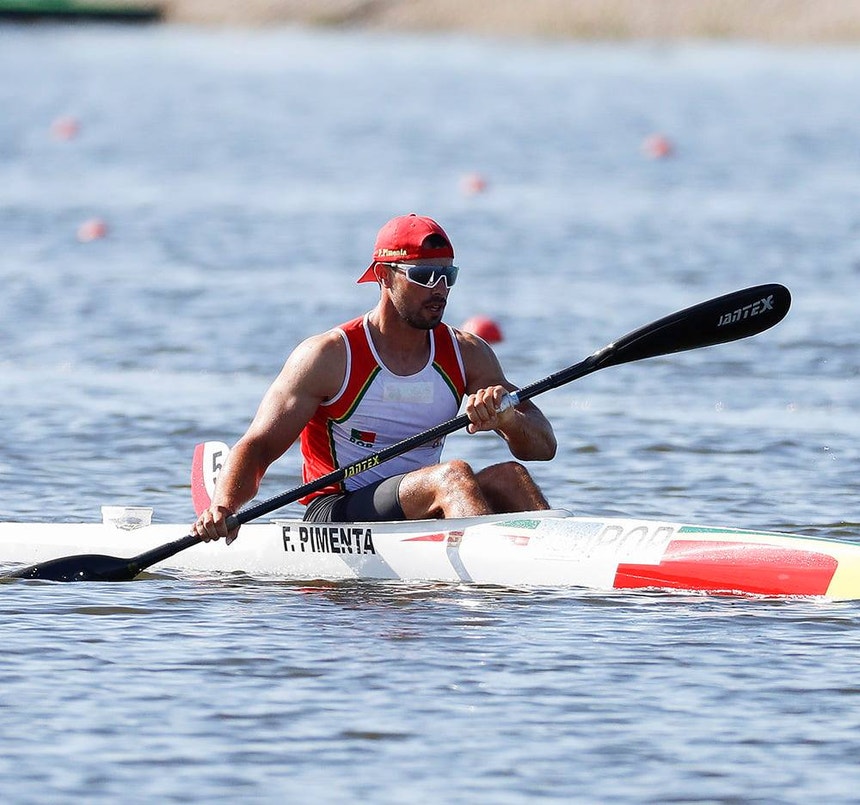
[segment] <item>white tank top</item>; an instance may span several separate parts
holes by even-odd
[[[429,353],[427,362],[417,373],[405,376],[395,374],[384,365],[373,343],[365,316],[335,329],[344,340],[347,352],[347,367],[343,385],[335,396],[321,405],[302,435],[302,446],[305,462],[303,473],[306,481],[357,461],[456,416],[465,390],[465,373],[458,344],[451,329],[443,324],[429,331]],[[432,465],[439,461],[444,443],[443,437],[346,479],[340,488],[352,491],[384,478]]]

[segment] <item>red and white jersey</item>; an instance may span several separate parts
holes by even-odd
[[[308,482],[366,457],[456,416],[466,389],[465,372],[459,347],[451,329],[443,323],[429,331],[430,350],[427,363],[419,372],[408,376],[396,375],[383,364],[372,341],[365,314],[335,329],[344,340],[347,354],[346,371],[342,386],[335,396],[321,404],[301,434],[303,482]],[[443,437],[302,498],[302,504],[321,494],[359,489],[375,481],[438,463],[444,442]]]

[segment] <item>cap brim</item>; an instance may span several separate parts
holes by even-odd
[[[376,282],[377,280],[374,269],[376,264],[375,260],[366,270],[357,281],[357,283],[372,282]]]

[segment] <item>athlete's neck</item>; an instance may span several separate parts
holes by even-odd
[[[414,374],[422,369],[428,361],[430,349],[430,331],[413,327],[398,316],[382,315],[377,307],[368,316],[368,325],[370,336],[378,354],[387,368],[395,374],[406,375]]]

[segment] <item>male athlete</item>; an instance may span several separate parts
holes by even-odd
[[[512,455],[521,461],[553,459],[557,445],[551,424],[530,400],[499,411],[506,392],[513,390],[490,346],[480,338],[442,323],[448,295],[458,276],[452,244],[441,226],[430,218],[413,214],[394,218],[379,231],[371,264],[357,281],[379,283],[379,303],[367,314],[300,343],[266,393],[250,426],[231,451],[218,480],[211,506],[200,515],[193,529],[205,542],[225,537],[231,543],[239,529],[229,532],[225,520],[256,495],[266,470],[299,438],[306,483],[456,416],[464,396],[469,433],[492,430],[505,440]],[[410,451],[306,497],[305,521],[348,522],[458,517],[547,509],[548,503],[524,466],[513,460],[476,470],[463,460],[440,461],[443,438]]]

